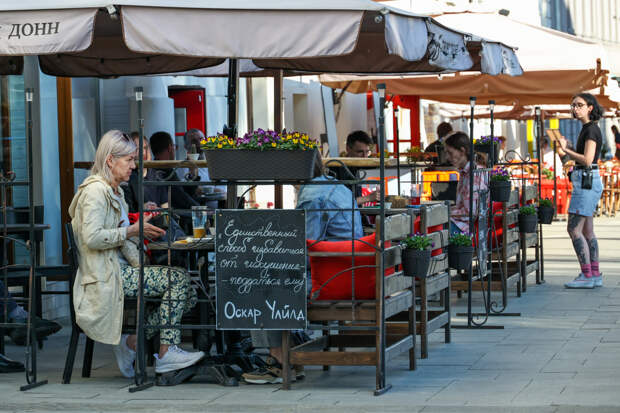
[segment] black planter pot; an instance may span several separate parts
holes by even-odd
[[[428,274],[428,270],[430,265],[431,255],[431,250],[426,250],[404,249],[402,252],[402,262],[404,275],[409,277],[426,278]]]
[[[478,152],[485,153],[490,157],[491,153],[491,143],[487,143],[481,144],[480,143],[474,145],[474,151]],[[497,164],[498,162],[499,147],[497,143],[494,143],[493,146],[494,153],[493,156],[493,165]]]
[[[317,150],[267,150],[263,151],[228,149],[221,149],[217,150],[205,150],[205,156],[209,170],[210,179],[216,180],[308,180],[313,178],[314,164],[317,154]]]
[[[543,224],[551,224],[552,222],[555,211],[553,207],[545,206],[539,206],[538,211],[538,218],[540,223]]]
[[[508,202],[510,198],[511,188],[511,181],[490,181],[490,197],[492,201],[497,202]]]
[[[468,270],[472,263],[472,258],[474,250],[474,246],[468,246],[448,245],[448,261],[449,267],[459,270]]]
[[[536,232],[536,226],[538,222],[538,218],[536,214],[526,215],[519,213],[518,217],[519,231],[523,233],[531,233]]]

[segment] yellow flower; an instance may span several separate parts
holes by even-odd
[[[298,143],[298,139],[293,139],[293,143],[296,144]]]
[[[217,147],[220,148],[222,148],[224,146],[220,143],[218,143]]]
[[[274,142],[272,142],[271,145],[272,147],[276,147],[276,143]]]

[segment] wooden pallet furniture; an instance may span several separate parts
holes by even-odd
[[[415,279],[404,276],[401,270],[385,277],[382,271],[382,260],[385,268],[398,266],[401,262],[401,248],[397,242],[410,234],[413,223],[413,214],[400,214],[387,216],[384,223],[378,222],[376,226],[376,251],[372,253],[337,253],[341,256],[375,255],[375,300],[356,300],[354,296],[349,300],[309,300],[307,312],[309,327],[323,330],[323,336],[289,349],[283,345],[284,368],[287,364],[332,366],[339,365],[360,365],[376,366],[376,385],[375,394],[381,394],[391,387],[385,383],[385,366],[387,362],[402,353],[409,351],[409,369],[415,369],[415,335],[416,327],[414,298],[415,294]],[[408,314],[407,329],[394,334],[386,331],[386,320],[395,315],[404,312]],[[392,241],[391,246],[381,249],[381,231],[386,241]],[[320,257],[324,254],[334,257],[334,253],[315,253],[309,252],[310,256]],[[290,388],[289,377],[285,374],[283,388]],[[347,276],[351,276],[350,268]],[[283,344],[288,340],[283,339]]]
[[[523,292],[527,291],[527,276],[535,272],[537,284],[541,283],[541,251],[539,237],[542,236],[541,229],[541,224],[537,224],[537,232],[531,233],[519,233],[521,260],[521,288]],[[521,188],[521,200],[520,205],[522,206],[535,203],[538,198],[538,187],[534,185],[527,185]],[[534,254],[533,259],[528,259],[528,250],[534,248]]]
[[[488,244],[491,254],[491,267],[486,267],[488,271],[482,271],[474,266],[474,278],[479,282],[474,282],[471,287],[474,292],[488,289],[488,278],[483,283],[479,281],[480,276],[484,277],[491,276],[490,288],[492,292],[500,292],[502,296],[502,308],[506,308],[508,301],[508,290],[516,286],[517,297],[521,294],[520,276],[519,241],[518,228],[515,228],[518,218],[519,194],[518,189],[513,189],[508,202],[503,203],[500,211],[493,214],[494,220],[494,233],[489,227]],[[467,292],[469,287],[466,273],[458,273],[451,280],[452,290],[457,292],[459,299],[463,291]]]

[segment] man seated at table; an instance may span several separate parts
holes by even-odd
[[[371,153],[370,147],[373,143],[372,138],[364,131],[359,130],[351,132],[347,137],[345,157],[354,158],[368,158]],[[350,190],[355,192],[355,198],[358,205],[362,205],[368,202],[374,202],[379,201],[380,195],[378,191],[374,191],[367,195],[363,196],[361,185],[352,185],[346,185]],[[351,173],[350,175],[344,167],[331,167],[329,171],[339,180],[354,180],[354,176],[358,176],[357,172],[359,168],[351,167],[346,167]]]
[[[204,133],[198,129],[192,128],[187,131],[184,136],[184,147],[187,154],[186,159],[190,159],[190,154],[195,153],[199,155],[198,159],[203,160],[205,159],[204,154],[200,148],[200,142],[205,139]],[[190,181],[210,182],[211,181],[207,167],[203,168],[178,168],[177,173],[180,178]],[[227,185],[219,185],[215,186],[211,185],[206,185],[204,186],[200,186],[197,191],[198,195],[205,195],[214,193],[218,193],[225,195],[227,191]],[[219,206],[217,201],[207,201],[205,205],[209,206],[210,208],[215,209]]]
[[[343,184],[324,185],[304,185],[299,188],[296,208],[306,210],[306,238],[316,240],[328,240],[332,241],[358,239],[363,236],[360,213],[357,209],[352,192]],[[251,330],[253,348],[269,348],[269,356],[266,361],[266,366],[250,373],[244,373],[243,378],[246,382],[256,384],[269,384],[282,383],[282,331]],[[322,162],[319,158],[315,165],[313,182],[322,182],[333,180],[333,178],[324,176]],[[292,378],[300,379],[306,376],[302,366],[293,366]],[[306,291],[310,291],[311,282],[309,277]],[[326,211],[324,210],[341,209],[341,211]]]
[[[5,329],[5,335],[9,336],[14,343],[18,345],[26,345],[27,330],[26,325],[28,317],[28,312],[23,309],[13,298],[5,287],[4,283],[0,280],[0,297],[4,297],[0,299],[0,322],[3,322],[4,314],[5,299],[6,298],[6,305],[7,309],[8,323],[15,323],[21,325],[11,328]],[[42,339],[57,332],[62,328],[60,324],[52,321],[33,316],[33,320],[36,324],[36,335],[37,339]],[[0,358],[0,366],[4,365]],[[4,295],[5,290],[8,293]]]
[[[444,146],[446,151],[447,159],[451,165],[457,168],[459,172],[459,178],[457,189],[456,203],[450,210],[450,233],[469,233],[470,193],[471,168],[470,155],[470,141],[468,135],[463,132],[455,132],[446,139]],[[476,174],[474,178],[473,205],[473,217],[475,217],[478,209],[478,200],[479,192],[487,188],[484,175],[482,174]]]
[[[175,146],[169,133],[161,131],[153,134],[150,139],[150,146],[155,160],[167,160],[165,161],[175,160]],[[200,205],[195,198],[196,187],[188,186],[184,187],[173,185],[171,187],[171,195],[172,207],[176,209],[181,209],[190,210],[192,206]],[[176,171],[172,168],[155,168],[158,180],[178,182],[180,179]],[[191,213],[187,212],[183,213],[179,213],[181,226],[187,234],[191,231]],[[167,194],[168,188],[163,187]]]
[[[441,122],[436,129],[437,139],[427,146],[424,152],[429,153],[438,153],[438,165],[447,165],[449,164],[446,158],[446,155],[443,146],[444,142],[448,135],[454,131],[450,123],[446,122]]]

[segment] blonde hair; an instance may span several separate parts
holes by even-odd
[[[110,130],[103,135],[98,145],[93,166],[89,174],[93,175],[97,174],[105,179],[108,183],[112,183],[113,181],[111,170],[107,163],[107,160],[110,155],[116,158],[118,158],[130,155],[136,152],[136,146],[132,139],[126,134],[118,130]]]

